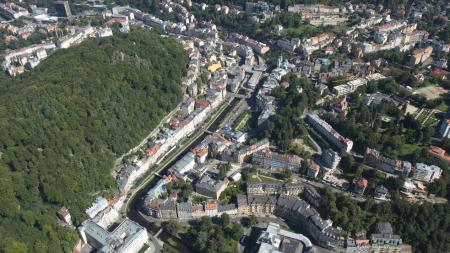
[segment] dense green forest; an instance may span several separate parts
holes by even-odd
[[[13,79],[8,79],[0,83],[0,239],[0,252],[69,252],[77,237],[74,231],[67,231],[57,226],[55,212],[63,205],[68,207],[77,225],[83,217],[83,210],[93,201],[95,193],[101,190],[116,191],[115,180],[110,174],[116,156],[125,152],[153,129],[165,114],[176,106],[182,99],[180,80],[185,71],[188,58],[181,46],[172,39],[164,38],[153,32],[141,30],[134,30],[128,34],[116,34],[112,37],[90,40],[70,49],[57,51],[32,71]]]

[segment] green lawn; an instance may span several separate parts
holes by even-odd
[[[317,152],[318,151],[316,147],[311,139],[311,137],[309,136],[305,136],[303,139],[305,145],[306,145],[312,149],[313,150]]]
[[[447,112],[449,108],[449,107],[446,103],[442,102],[442,103],[435,108],[435,109],[439,110],[443,112]]]
[[[245,132],[247,128],[247,123],[251,117],[252,115],[250,110],[247,110],[245,113],[240,116],[239,117],[234,123],[234,129],[243,132]]]
[[[180,251],[173,246],[168,243],[165,243],[163,247],[163,252],[168,253],[181,253],[181,251]]]
[[[138,253],[142,253],[146,252],[146,250],[150,247],[146,244],[145,243],[144,247],[141,248]]]
[[[416,144],[404,144],[401,149],[400,149],[398,153],[399,157],[407,157],[413,153],[417,150],[421,149],[421,146],[420,146]]]
[[[260,174],[255,177],[251,177],[248,181],[250,183],[269,182],[282,182],[282,181],[272,177],[266,176]]]

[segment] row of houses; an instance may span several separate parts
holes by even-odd
[[[89,38],[94,37],[99,38],[112,36],[113,34],[111,29],[107,27],[95,27],[87,26],[85,27],[79,27],[74,34],[69,34],[59,39],[56,44],[52,42],[45,42],[41,44],[36,44],[20,49],[8,51],[5,55],[2,64],[3,69],[11,76],[15,76],[22,73],[27,69],[32,69],[38,65],[43,59],[47,58],[49,53],[57,48],[67,48],[76,45]]]
[[[122,193],[127,193],[137,178],[144,174],[152,164],[156,163],[160,159],[170,150],[178,144],[180,140],[196,131],[203,123],[209,115],[215,111],[223,102],[227,93],[228,77],[225,70],[207,72],[210,78],[205,91],[200,91],[197,86],[196,81],[200,74],[200,66],[206,67],[209,62],[216,62],[216,56],[221,49],[220,42],[206,42],[197,38],[182,40],[183,45],[189,52],[190,61],[187,75],[182,81],[183,88],[185,89],[186,95],[181,107],[182,114],[169,119],[169,126],[162,129],[155,139],[149,142],[146,152],[143,158],[130,165],[125,167],[120,170],[117,177],[119,188]],[[202,149],[194,152],[190,152],[173,166],[171,170],[177,173],[181,178],[191,169],[195,166],[195,161],[202,163],[210,151]],[[229,62],[227,67],[231,68],[237,64],[235,62]],[[200,93],[205,94],[202,98],[194,99]]]
[[[191,202],[183,202],[179,203],[175,200],[169,199],[165,199],[165,200],[157,198],[148,203],[145,204],[144,208],[143,208],[146,214],[155,218],[164,220],[171,219],[194,219],[206,216],[212,217],[220,215],[223,213],[226,213],[230,215],[236,215],[238,211],[235,204],[225,205],[219,205],[217,200],[211,199],[199,204],[194,204]]]
[[[414,167],[410,162],[393,159],[384,156],[380,154],[377,150],[368,148],[367,147],[364,158],[364,162],[368,165],[387,173],[397,175],[407,176],[411,174],[412,179],[420,181],[427,183],[431,183],[435,180],[440,178],[442,174],[442,169],[435,165],[427,165],[423,163],[416,163]],[[442,152],[438,153],[440,151],[435,147],[430,150],[431,154],[440,158],[443,158]],[[445,150],[444,153],[445,156]]]
[[[266,149],[259,151],[254,154],[252,158],[252,162],[265,168],[270,168],[271,170],[278,171],[290,170],[296,173],[300,170],[303,159],[296,155],[292,154],[281,154],[271,151],[268,147]]]

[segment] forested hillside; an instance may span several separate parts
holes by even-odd
[[[112,38],[92,39],[74,48],[58,51],[32,71],[0,83],[0,252],[69,252],[77,237],[75,232],[70,232],[57,226],[55,212],[63,205],[68,207],[75,219],[75,223],[80,222],[84,209],[92,202],[95,192],[117,188],[111,172],[115,158],[133,146],[158,124],[161,118],[181,101],[180,80],[185,70],[188,58],[181,46],[172,39],[164,38],[150,31],[135,30],[128,34],[115,34]]]

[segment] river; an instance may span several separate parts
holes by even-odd
[[[150,232],[154,234],[158,231],[160,227],[152,222],[148,221],[139,211],[142,210],[141,207],[144,196],[157,182],[160,178],[155,176],[151,174],[152,179],[134,195],[130,201],[129,207],[127,211],[127,217],[143,226]],[[182,150],[173,161],[169,163],[161,170],[160,174],[164,175],[171,166],[178,160],[182,157],[194,147],[200,143],[209,133],[204,132],[198,136],[192,144],[185,147]],[[214,121],[207,130],[212,132],[216,131],[222,120],[238,103],[241,100],[237,98],[233,98],[229,104]],[[170,239],[177,242],[177,249],[181,252],[192,252],[186,244],[178,238],[174,237],[167,233],[163,231],[159,237],[159,239],[166,243]]]

